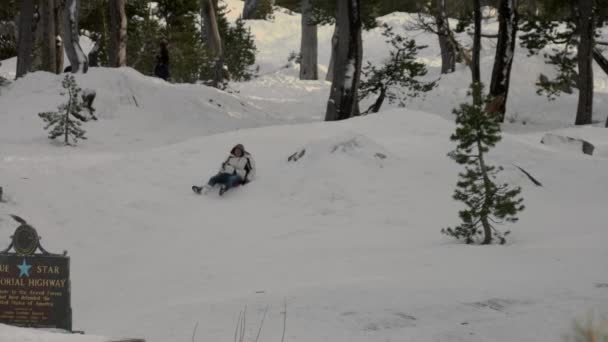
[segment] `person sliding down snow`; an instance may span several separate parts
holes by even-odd
[[[217,185],[220,185],[220,189],[219,194],[222,195],[228,190],[236,186],[250,182],[255,175],[255,164],[251,154],[247,152],[242,144],[237,144],[230,152],[230,156],[222,164],[219,173],[209,179],[208,183],[202,187],[196,186],[192,187],[193,191],[199,194],[204,191],[207,192]]]

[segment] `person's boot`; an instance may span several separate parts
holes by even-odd
[[[219,195],[222,196],[228,189],[226,185],[221,185],[219,192]]]
[[[207,184],[206,184],[202,186],[192,186],[192,189],[195,193],[200,194],[207,194],[213,187]]]

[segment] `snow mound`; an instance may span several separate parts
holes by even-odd
[[[84,125],[89,140],[80,144],[85,148],[97,150],[109,150],[113,146],[119,145],[130,150],[143,147],[153,147],[181,142],[192,137],[279,123],[279,119],[263,112],[255,106],[236,95],[201,85],[183,84],[171,84],[157,78],[145,76],[130,68],[91,68],[87,74],[75,74],[76,80],[81,88],[94,90],[97,96],[93,105],[96,109],[96,115],[100,120],[96,122],[91,122]],[[0,119],[3,123],[0,129],[0,144],[39,144],[45,147],[49,145],[43,128],[43,124],[37,113],[56,109],[59,104],[65,102],[65,97],[60,95],[63,76],[43,72],[30,73],[6,87],[0,100],[0,107],[10,109],[0,113]]]
[[[388,165],[395,165],[396,158],[385,148],[367,136],[359,133],[347,131],[329,138],[314,141],[299,149],[289,156],[287,160],[287,165],[281,174],[280,197],[290,199],[303,208],[310,208],[314,215],[326,215],[340,212],[360,205],[361,192],[368,193],[377,192],[385,187],[377,181],[391,178],[395,170],[389,170]]]
[[[66,333],[62,331],[58,331],[46,329],[31,329],[21,328],[0,324],[0,341],[5,342],[22,342],[26,341],[31,342],[105,342],[109,339],[96,336],[83,335]]]
[[[312,143],[296,152],[289,157],[288,161],[308,163],[321,164],[325,166],[326,162],[350,160],[355,163],[359,163],[372,166],[383,167],[385,161],[390,154],[385,148],[369,138],[361,134],[353,133],[347,133],[340,136]]]
[[[582,139],[578,139],[566,136],[556,134],[552,133],[547,133],[542,137],[541,143],[563,150],[571,152],[581,152],[590,155],[592,155],[595,148],[594,145]]]

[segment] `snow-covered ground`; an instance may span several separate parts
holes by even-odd
[[[284,68],[289,52],[299,47],[299,16],[277,13],[275,23],[251,22],[260,50],[261,78],[234,86],[241,93],[227,94],[202,86],[169,84],[128,69],[95,69],[76,78],[82,87],[96,89],[99,121],[85,124],[89,139],[70,149],[50,142],[36,113],[54,109],[61,101],[59,76],[36,72],[0,90],[0,186],[4,186],[7,203],[0,203],[0,244],[16,227],[7,214],[19,214],[37,227],[47,250],[70,251],[74,328],[96,336],[143,337],[148,341],[190,341],[196,324],[195,341],[233,340],[238,313],[247,305],[246,338],[253,342],[266,307],[268,311],[259,341],[279,341],[283,332],[283,312],[286,305],[286,341],[557,341],[570,330],[572,321],[592,311],[608,314],[608,233],[606,229],[608,194],[608,131],[598,127],[572,127],[577,98],[569,96],[550,103],[534,94],[533,82],[544,63],[520,51],[516,60],[509,109],[516,122],[505,125],[504,139],[489,157],[492,163],[506,166],[501,178],[523,188],[526,207],[506,246],[474,247],[457,243],[439,233],[441,228],[458,223],[458,203],[450,199],[460,167],[445,155],[455,147],[448,139],[454,128],[450,109],[463,100],[470,77],[466,68],[441,79],[439,87],[422,102],[411,103],[411,110],[388,106],[381,114],[334,123],[321,122],[330,84],[322,81],[300,82],[295,67]],[[195,196],[189,188],[214,173],[232,145],[240,141],[254,154],[258,168],[257,180],[224,196]],[[0,341],[75,342],[104,341],[99,337],[61,334],[0,326]],[[586,139],[596,146],[593,157],[539,144],[546,132]],[[431,66],[430,77],[438,77],[438,50],[434,36],[418,32],[414,36],[429,47],[420,58]],[[599,72],[596,81],[596,119],[605,120],[608,95],[608,79]],[[374,61],[387,54],[378,30],[364,34],[366,54]],[[326,64],[332,27],[321,28],[320,62]],[[484,51],[484,77],[489,77],[493,45],[486,40]],[[404,24],[411,16],[397,13],[383,19],[393,24]],[[514,165],[523,167],[544,185],[534,186]],[[288,156],[305,147],[307,152],[297,163],[286,162]],[[243,4],[230,0],[236,11]]]

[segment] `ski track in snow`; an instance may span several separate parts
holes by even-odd
[[[533,85],[538,73],[550,71],[538,57],[527,58],[519,46],[515,53],[514,72],[503,141],[488,156],[492,164],[506,166],[500,179],[522,187],[526,208],[517,224],[505,227],[513,231],[507,246],[464,246],[439,234],[441,228],[458,223],[459,205],[451,197],[460,168],[445,155],[455,147],[448,139],[454,128],[451,109],[465,99],[469,71],[463,67],[440,80],[440,85],[423,100],[416,100],[403,109],[387,105],[381,114],[334,123],[322,123],[330,85],[323,81],[299,81],[297,66],[284,67],[289,53],[298,49],[300,19],[295,15],[276,13],[274,22],[252,21],[262,76],[250,82],[233,85],[241,93],[229,94],[202,86],[175,85],[141,75],[130,69],[91,69],[87,75],[76,75],[80,87],[95,89],[99,121],[83,124],[89,139],[70,149],[51,144],[36,113],[54,109],[63,100],[58,94],[61,78],[47,73],[33,73],[0,90],[0,186],[4,187],[6,203],[0,203],[0,238],[7,242],[15,227],[7,214],[18,214],[37,227],[47,250],[58,252],[67,249],[71,257],[73,326],[92,335],[70,335],[0,325],[0,342],[107,341],[94,335],[140,337],[150,342],[191,340],[193,326],[198,322],[196,342],[232,339],[238,313],[247,304],[247,338],[253,341],[265,308],[269,306],[260,341],[280,340],[283,328],[283,304],[287,305],[286,341],[556,341],[569,331],[573,320],[593,311],[608,312],[606,204],[608,200],[608,134],[601,127],[571,127],[576,107],[576,95],[565,96],[551,103],[535,95]],[[232,145],[239,142],[254,154],[259,171],[255,181],[222,197],[194,195],[189,188],[214,174]],[[538,143],[546,132],[587,139],[597,147],[592,157]],[[419,58],[430,66],[429,79],[438,77],[440,59],[435,36],[413,32],[419,44],[428,45]],[[364,34],[365,58],[378,62],[387,55],[380,28]],[[596,81],[596,120],[606,120],[602,110],[608,102],[608,79],[599,72]],[[328,61],[332,27],[319,28],[320,62]],[[489,79],[494,51],[492,42],[484,39],[482,74]],[[393,14],[382,19],[398,26],[412,17],[406,14]],[[543,187],[535,187],[514,165],[522,167],[543,183]],[[288,156],[303,149],[307,150],[297,162],[287,162]],[[241,10],[242,2],[230,0],[231,14]],[[3,62],[0,73],[9,75],[11,62]],[[497,28],[496,22],[486,21],[485,33]],[[322,79],[327,66],[320,65]]]

